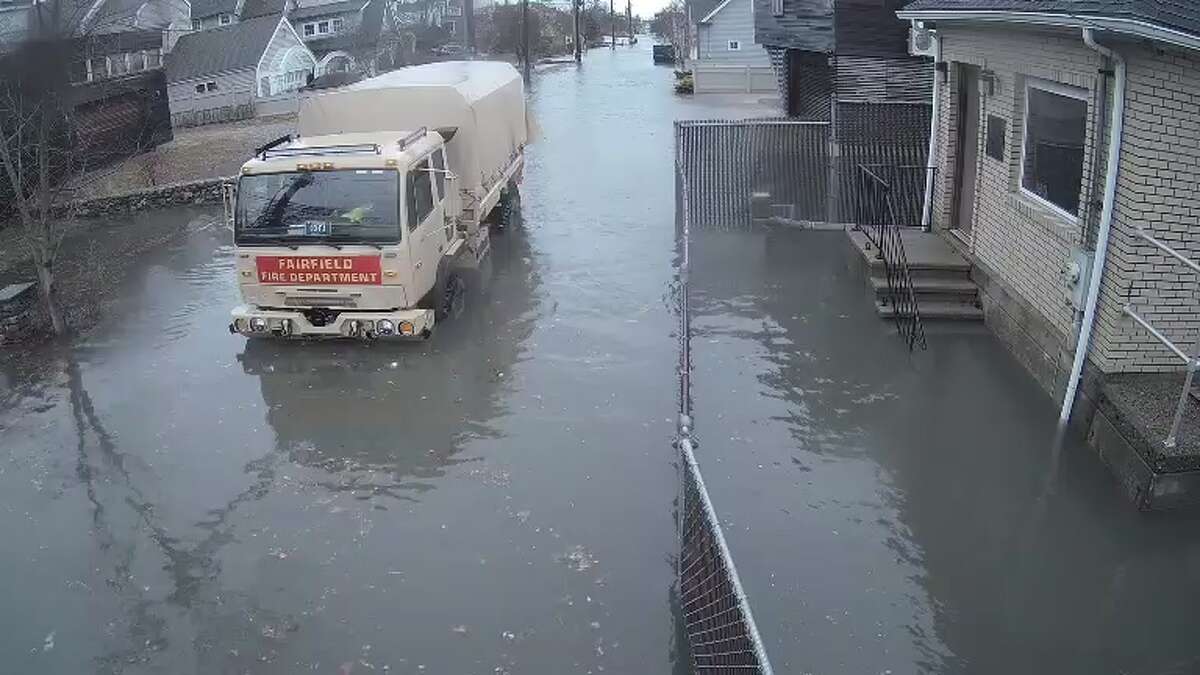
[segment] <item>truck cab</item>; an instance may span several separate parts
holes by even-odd
[[[472,262],[482,258],[487,239],[470,243],[457,228],[455,176],[447,170],[445,141],[437,131],[422,130],[360,133],[280,139],[257,150],[254,158],[243,165],[227,207],[233,225],[237,273],[243,304],[233,309],[230,332],[252,337],[349,337],[428,336],[440,312],[453,299],[452,268],[462,257]]]

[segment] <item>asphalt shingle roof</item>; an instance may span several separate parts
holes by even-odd
[[[937,10],[982,11],[1003,11],[1066,14],[1084,17],[1089,16],[1136,20],[1200,36],[1200,3],[1196,0],[918,0],[904,7],[904,11]]]
[[[281,19],[277,15],[251,19],[220,28],[190,33],[181,37],[166,60],[167,82],[176,82],[206,75],[237,70],[248,67],[255,67],[269,43]]]
[[[366,4],[366,0],[341,0],[343,1],[309,6],[301,6],[289,13],[289,17],[294,20],[308,19],[319,16],[350,13],[359,11]]]
[[[223,13],[233,14],[237,6],[237,0],[193,0],[191,3],[191,17],[195,19],[214,16]]]

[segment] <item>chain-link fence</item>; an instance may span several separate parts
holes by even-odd
[[[759,673],[770,675],[772,671],[731,555],[696,461],[692,436],[691,361],[689,288],[690,254],[689,245],[694,197],[699,187],[715,187],[689,172],[689,167],[703,167],[706,163],[680,161],[694,145],[688,143],[689,123],[676,123],[676,152],[678,263],[679,365],[680,397],[677,447],[680,453],[679,536],[678,583],[682,617],[689,644],[693,669],[697,673]],[[721,156],[715,155],[708,160],[718,161]],[[714,211],[710,215],[719,216],[724,212]]]

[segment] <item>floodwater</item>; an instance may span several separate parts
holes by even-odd
[[[1054,443],[1057,407],[984,327],[927,323],[928,351],[909,354],[892,323],[878,319],[860,272],[850,265],[843,233],[789,230],[717,231],[700,228],[692,239],[693,390],[700,463],[776,673],[1048,673],[1176,675],[1200,672],[1200,649],[1193,629],[1200,600],[1200,518],[1186,514],[1139,514],[1121,494],[1096,455],[1076,438]]]
[[[672,119],[766,114],[750,100],[676,99],[669,70],[652,67],[647,44],[635,49],[593,50],[583,70],[562,66],[537,75],[531,104],[545,135],[530,155],[520,224],[495,239],[492,263],[459,315],[423,344],[253,344],[225,332],[229,308],[237,302],[229,235],[212,209],[143,213],[183,232],[139,258],[101,326],[65,346],[44,348],[0,374],[0,671],[40,673],[679,673],[671,593],[676,537],[672,513],[678,482],[673,448],[677,346],[671,309],[674,246]],[[1052,450],[1053,406],[994,339],[980,329],[931,329],[929,351],[910,356],[846,268],[837,234],[794,231],[698,232],[692,248],[697,452],[777,673],[1189,673],[1199,669],[1191,626],[1200,595],[1200,530],[1194,517],[1136,515],[1090,452],[1074,443]]]
[[[458,316],[423,344],[253,344],[226,332],[229,308],[237,303],[230,238],[213,209],[140,214],[184,233],[139,258],[103,324],[65,347],[43,350],[3,374],[0,419],[0,671],[36,673],[669,673],[676,663],[670,594],[676,539],[671,506],[678,486],[673,449],[676,343],[669,301],[674,249],[672,119],[764,111],[734,100],[715,106],[682,102],[671,93],[671,71],[653,67],[647,45],[634,50],[592,50],[582,71],[566,66],[539,73],[531,97],[544,136],[530,155],[523,192],[523,223],[494,239],[492,264]]]

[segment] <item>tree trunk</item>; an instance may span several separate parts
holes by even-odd
[[[63,335],[67,331],[61,308],[58,304],[53,284],[53,277],[52,264],[45,261],[44,254],[39,253],[35,262],[39,289],[44,308],[50,319],[52,331],[56,335]]]

